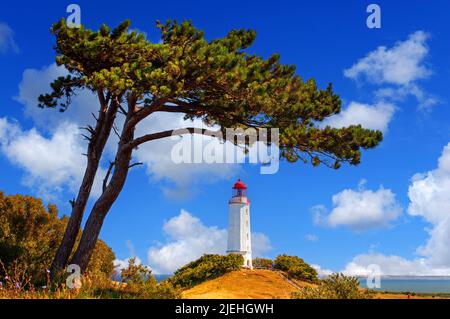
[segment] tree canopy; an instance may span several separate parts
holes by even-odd
[[[40,199],[31,196],[17,195],[6,196],[0,191],[0,260],[7,271],[11,271],[13,266],[16,266],[30,276],[33,283],[45,283],[48,270],[57,248],[61,241],[68,218],[66,217],[58,218],[58,211],[56,206],[51,204],[46,208]],[[112,250],[103,241],[99,240],[88,268],[89,273],[101,274],[110,277],[114,269],[113,263],[115,256]],[[0,281],[4,270],[0,265]]]
[[[124,112],[133,112],[133,124],[155,111],[177,112],[184,113],[188,119],[200,118],[207,123],[216,124],[223,128],[280,128],[280,147],[282,156],[292,162],[309,158],[315,166],[322,162],[337,168],[343,161],[358,165],[361,155],[360,150],[375,147],[382,139],[382,132],[365,129],[358,125],[338,129],[319,125],[324,119],[341,112],[341,101],[333,91],[331,84],[325,89],[318,89],[314,79],[304,81],[295,72],[295,66],[280,64],[280,55],[274,54],[267,59],[244,52],[255,40],[256,34],[254,30],[232,30],[225,37],[207,41],[203,32],[195,28],[190,21],[156,23],[161,32],[161,42],[151,43],[142,32],[129,31],[130,21],[126,20],[113,30],[104,24],[97,32],[83,27],[70,29],[62,19],[51,28],[56,37],[57,64],[65,67],[71,74],[55,80],[52,85],[53,93],[40,96],[40,106],[45,107],[59,107],[60,112],[66,110],[77,89],[86,88],[94,92],[104,92],[109,99],[134,99],[133,108]],[[130,143],[134,146],[145,141],[145,139]]]

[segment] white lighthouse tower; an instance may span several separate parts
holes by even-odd
[[[228,240],[228,248],[227,253],[240,254],[244,257],[244,263],[243,267],[251,269],[253,268],[252,264],[251,241],[250,214],[250,202],[247,197],[247,186],[239,179],[233,187],[233,192],[232,197],[229,202],[229,217]]]

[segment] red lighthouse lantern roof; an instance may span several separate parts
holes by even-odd
[[[238,181],[234,184],[233,189],[243,190],[247,189],[247,187],[239,178]]]

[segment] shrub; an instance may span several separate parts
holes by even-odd
[[[0,268],[0,281],[4,279],[6,272],[11,272],[14,267],[26,270],[26,274],[30,279],[30,284],[37,286],[46,285],[48,270],[63,236],[67,221],[66,217],[59,218],[57,209],[55,205],[49,205],[45,207],[41,200],[32,196],[14,195],[5,196],[3,192],[0,192],[0,259],[5,266]],[[88,266],[88,272],[95,276],[111,277],[114,267],[113,263],[115,256],[112,250],[102,241],[98,240],[90,262]],[[63,272],[60,282],[64,282],[67,274]]]
[[[285,255],[280,255],[275,258],[274,268],[285,272],[290,278],[312,282],[316,282],[318,279],[318,275],[316,270],[312,267],[306,263],[300,258],[296,256],[290,256],[283,254]]]
[[[212,254],[207,254],[194,261],[189,263],[177,270],[171,278],[169,278],[169,282],[175,287],[188,288],[205,281],[219,277],[226,273],[242,268],[243,263],[244,261],[242,256],[237,254],[222,255]]]
[[[355,277],[349,277],[336,273],[331,275],[327,278],[320,281],[318,285],[314,287],[304,287],[299,291],[292,294],[293,299],[371,299],[374,295],[373,291],[360,288],[358,279]]]
[[[273,267],[273,260],[265,258],[261,258],[257,257],[258,258],[253,259],[253,267],[255,268],[272,269]]]

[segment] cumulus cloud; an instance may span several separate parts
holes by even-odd
[[[432,267],[427,259],[423,258],[409,259],[394,255],[389,255],[389,256],[378,253],[372,253],[358,255],[353,258],[351,262],[346,265],[342,272],[348,275],[359,276],[367,276],[373,273],[372,265],[377,265],[380,270],[380,275],[407,276],[445,276],[450,275],[450,268],[442,268]]]
[[[372,105],[355,102],[351,102],[348,107],[336,115],[331,117],[324,122],[324,125],[328,125],[332,127],[340,128],[359,124],[366,128],[375,130],[386,131],[395,111],[396,107],[391,103],[383,102],[382,101]]]
[[[0,22],[0,53],[5,53],[10,51],[14,52],[18,52],[18,48],[14,40],[14,33],[13,31],[6,23]]]
[[[344,75],[361,83],[366,82],[380,87],[375,92],[376,99],[395,101],[403,101],[409,96],[414,97],[418,102],[420,108],[425,109],[429,108],[439,102],[438,98],[426,92],[419,86],[418,81],[429,78],[432,74],[432,70],[426,63],[426,59],[429,54],[429,48],[426,41],[431,37],[428,33],[422,31],[418,31],[408,36],[407,40],[398,42],[392,47],[381,46],[369,53],[363,58],[357,61],[353,66],[348,69],[344,70]]]
[[[377,99],[384,100],[388,100],[398,102],[403,102],[410,96],[414,97],[418,101],[420,110],[430,110],[430,108],[440,102],[439,98],[433,95],[426,92],[419,86],[415,84],[410,85],[396,88],[391,87],[387,87],[381,88],[375,91],[375,95]]]
[[[31,118],[37,127],[47,132],[51,132],[62,122],[69,122],[74,123],[80,126],[84,126],[88,124],[94,124],[95,119],[93,118],[92,113],[96,114],[98,110],[98,100],[96,96],[90,92],[86,90],[79,91],[76,96],[72,99],[72,103],[66,111],[62,113],[56,109],[48,108],[38,108],[38,98],[40,94],[51,93],[50,83],[58,77],[67,75],[68,71],[64,68],[53,63],[40,69],[26,69],[23,73],[21,81],[19,84],[19,94],[14,98],[25,106],[24,111],[25,116]]]
[[[407,85],[417,80],[426,78],[430,76],[432,72],[423,62],[428,54],[429,50],[426,42],[429,38],[429,34],[422,31],[417,31],[409,36],[407,40],[402,42],[397,42],[391,49],[384,46],[379,47],[357,62],[350,68],[344,71],[345,76],[356,80],[362,78],[372,83],[379,84],[384,84]]]
[[[207,226],[198,218],[183,209],[179,215],[172,218],[164,224],[163,229],[164,233],[169,237],[167,243],[152,247],[148,251],[148,263],[154,269],[156,273],[171,273],[180,267],[189,262],[198,258],[206,253],[224,254],[226,252],[227,238],[227,231],[214,226]],[[264,234],[258,233],[252,233],[252,244],[253,256],[262,256],[271,249],[270,240]]]
[[[450,239],[450,142],[443,150],[438,162],[437,168],[425,173],[417,174],[413,177],[408,192],[409,202],[408,213],[412,216],[422,217],[430,225],[426,229],[429,235],[427,241],[416,249],[416,258],[408,259],[398,256],[392,255],[388,256],[378,253],[371,252],[366,254],[357,255],[346,267],[345,272],[357,275],[371,273],[368,268],[370,264],[378,264],[383,275],[433,275],[450,276],[450,253],[448,247]]]
[[[397,202],[395,194],[391,190],[381,187],[376,191],[366,190],[361,183],[358,190],[346,189],[336,194],[332,198],[333,207],[330,213],[324,205],[319,205],[312,208],[314,223],[333,227],[346,226],[355,231],[362,231],[389,226],[392,221],[396,219],[401,215],[402,211],[401,207]]]
[[[438,162],[438,167],[434,170],[421,174],[416,174],[413,178],[408,191],[410,202],[408,209],[409,214],[413,216],[419,216],[423,218],[433,226],[429,231],[430,237],[428,241],[424,246],[419,248],[418,252],[430,259],[430,262],[435,265],[441,265],[450,267],[450,253],[448,247],[450,240],[450,143],[444,148]]]
[[[0,118],[0,150],[13,164],[21,168],[25,171],[25,175],[23,179],[24,184],[28,186],[36,189],[39,195],[47,199],[52,199],[64,189],[75,192],[81,181],[85,165],[85,157],[81,155],[86,150],[80,138],[77,126],[71,123],[61,123],[50,136],[46,137],[33,128],[29,130],[24,130],[16,123],[8,121],[6,118]],[[100,190],[100,186],[99,181],[96,181],[93,192],[97,194]]]

